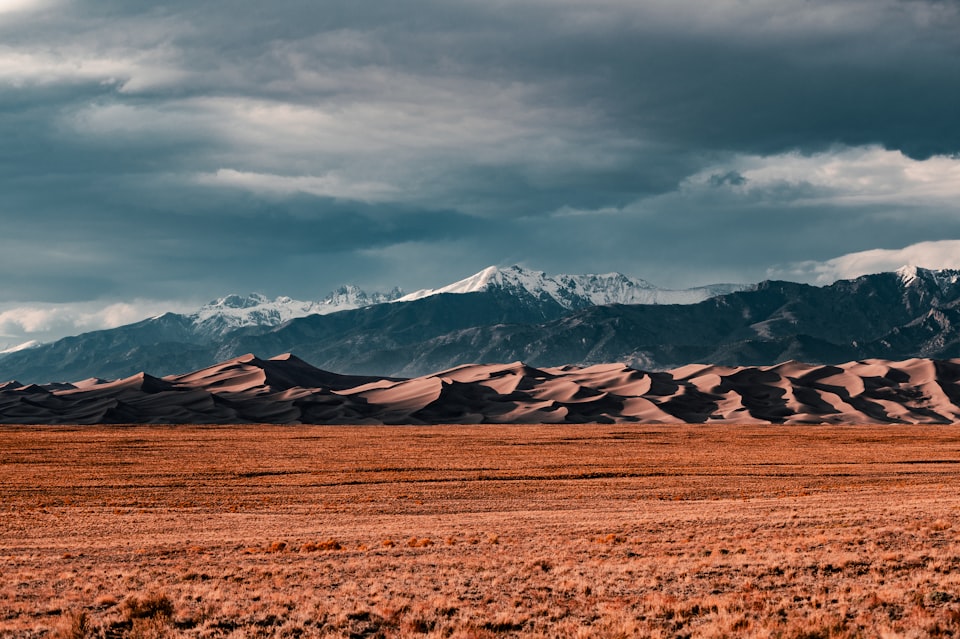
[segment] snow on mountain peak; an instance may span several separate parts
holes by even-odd
[[[248,326],[276,326],[292,319],[315,314],[326,314],[394,300],[402,295],[402,291],[395,289],[387,293],[378,293],[369,294],[354,285],[344,285],[332,292],[320,301],[308,301],[296,300],[286,296],[281,296],[272,300],[260,293],[245,295],[232,294],[208,303],[189,316],[194,325],[212,330],[221,330],[238,328]]]
[[[252,293],[246,296],[236,294],[232,294],[219,298],[208,303],[205,307],[216,308],[242,309],[255,307],[263,304],[269,301],[264,295],[257,293]]]
[[[928,269],[914,265],[905,265],[895,271],[903,286],[909,286],[919,281],[931,281],[937,284],[941,289],[947,286],[957,285],[960,280],[960,270],[950,269]]]
[[[405,302],[445,293],[459,294],[495,290],[521,291],[541,299],[549,298],[566,308],[580,308],[593,305],[615,304],[662,304],[675,303],[684,304],[695,303],[716,295],[744,289],[738,285],[717,285],[677,291],[658,288],[646,281],[619,273],[548,276],[545,272],[530,270],[515,265],[505,268],[490,266],[471,276],[438,289],[422,289],[395,300]]]
[[[501,283],[503,278],[500,269],[495,266],[490,266],[471,276],[437,289],[421,289],[401,297],[394,301],[403,302],[412,301],[435,295],[446,293],[464,294],[488,290],[492,282]]]
[[[918,278],[918,267],[915,265],[905,265],[896,270],[896,272],[899,278],[904,285],[908,285]]]
[[[279,297],[272,300],[259,293],[253,293],[245,296],[232,294],[208,303],[189,316],[195,325],[222,328],[236,328],[257,325],[277,325],[292,318],[312,314],[316,303],[294,300],[288,297]]]

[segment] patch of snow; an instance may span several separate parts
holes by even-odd
[[[0,350],[0,355],[13,353],[33,348],[40,345],[40,342],[36,340],[30,340],[8,348],[4,350]]]
[[[896,270],[896,272],[899,278],[904,285],[909,285],[917,279],[918,275],[918,267],[914,265],[905,265]]]
[[[950,286],[954,286],[960,283],[960,270],[950,269],[928,269],[912,265],[906,265],[896,270],[896,273],[904,286],[909,286],[919,281],[929,281],[934,283],[941,289]]]

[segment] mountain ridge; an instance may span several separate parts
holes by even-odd
[[[124,327],[67,338],[56,343],[0,357],[0,379],[17,378],[26,383],[92,377],[124,377],[144,369],[163,375],[199,368],[248,352],[274,353],[293,352],[323,368],[358,375],[417,376],[459,365],[487,361],[524,361],[533,366],[588,365],[614,361],[649,370],[664,370],[692,363],[744,366],[772,365],[790,359],[826,364],[873,358],[897,360],[915,357],[950,359],[960,355],[960,271],[935,271],[913,268],[839,281],[823,287],[773,280],[690,305],[606,305],[569,308],[550,295],[536,295],[501,286],[456,293],[439,293],[412,300],[370,305],[358,309],[291,319],[272,327],[242,326],[215,338],[198,336],[188,316],[169,314]]]
[[[286,296],[271,298],[257,291],[245,294],[232,293],[212,300],[192,311],[173,313],[189,318],[201,340],[215,339],[231,331],[246,328],[272,328],[292,319],[314,315],[323,315],[380,304],[401,301],[405,302],[445,293],[460,293],[506,291],[521,296],[553,301],[568,309],[582,308],[590,305],[612,303],[694,303],[712,296],[746,288],[738,284],[715,284],[677,291],[656,287],[648,282],[619,273],[551,276],[515,265],[507,268],[488,267],[457,282],[435,289],[422,289],[406,295],[398,286],[386,292],[378,291],[368,292],[353,284],[343,284],[318,301],[296,299]],[[26,339],[9,343],[0,343],[0,356],[52,343]],[[168,311],[145,319],[157,319],[174,311]]]
[[[750,286],[735,284],[715,284],[681,290],[662,289],[642,279],[630,277],[618,272],[602,274],[567,275],[548,276],[545,272],[525,269],[516,265],[506,268],[488,267],[469,277],[436,289],[422,289],[400,297],[396,301],[412,301],[430,296],[447,293],[460,294],[493,290],[522,291],[535,297],[551,299],[567,309],[576,309],[590,306],[616,303],[627,304],[693,304],[713,296],[746,289]]]

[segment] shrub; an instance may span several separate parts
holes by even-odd
[[[626,537],[612,533],[605,536],[598,537],[593,540],[597,543],[604,544],[618,544],[627,542]]]
[[[431,539],[427,538],[418,539],[417,537],[412,537],[408,540],[407,545],[408,547],[415,548],[428,547],[434,545],[434,543]]]
[[[332,550],[342,550],[343,546],[340,542],[331,538],[325,541],[311,542],[304,543],[300,548],[301,552],[329,551]]]
[[[342,550],[343,548],[339,541],[331,538],[325,541],[320,542],[319,541],[317,545],[319,550]]]
[[[170,619],[173,615],[174,609],[173,604],[169,597],[163,593],[149,593],[141,598],[131,596],[125,600],[123,606],[123,611],[125,616],[128,620],[143,619]]]
[[[128,634],[129,639],[165,639],[170,636],[171,632],[170,619],[163,617],[151,617],[133,620]]]
[[[83,611],[77,611],[64,614],[61,620],[61,624],[55,631],[52,636],[55,639],[86,639],[91,630],[87,614]]]

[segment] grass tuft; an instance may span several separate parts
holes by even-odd
[[[89,618],[86,612],[82,611],[71,611],[64,614],[61,618],[60,624],[54,631],[52,635],[53,639],[85,639],[90,635],[92,630],[90,626]]]
[[[122,612],[127,620],[146,619],[169,619],[173,616],[174,608],[172,601],[164,592],[151,592],[142,597],[130,596],[122,603]]]

